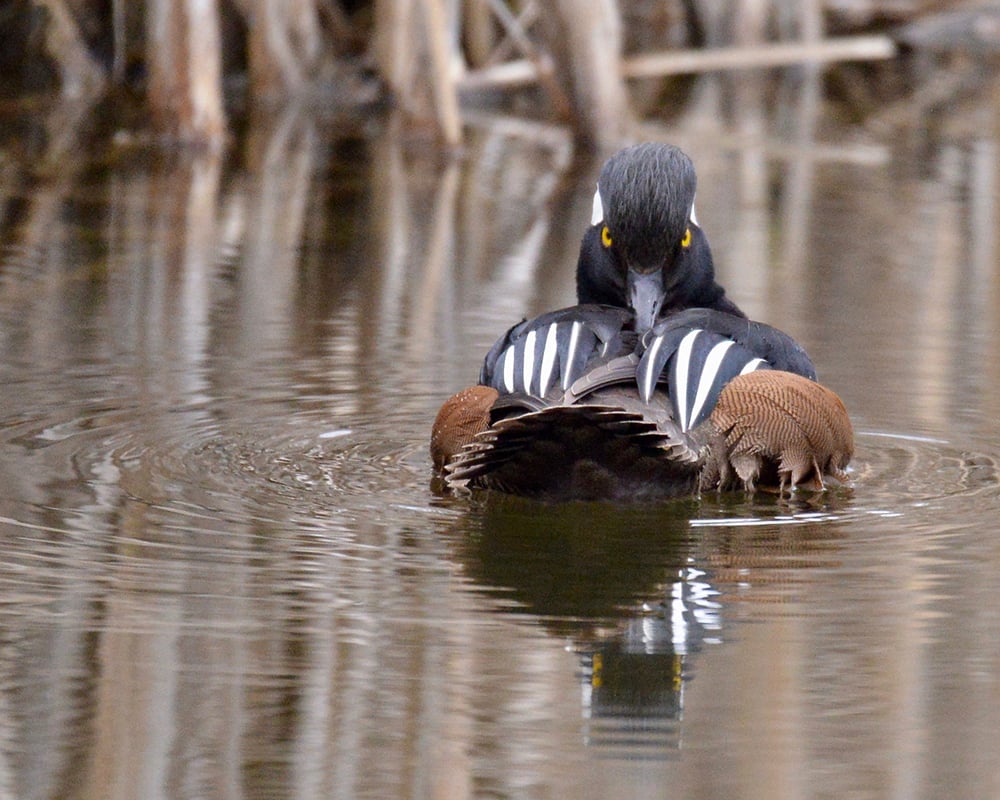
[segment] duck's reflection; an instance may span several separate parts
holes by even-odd
[[[633,753],[648,750],[650,755],[661,755],[680,746],[680,729],[677,724],[683,717],[686,667],[689,658],[706,644],[721,642],[722,620],[719,593],[708,580],[708,574],[691,566],[677,571],[676,579],[665,584],[663,599],[657,603],[644,605],[644,614],[627,619],[616,634],[593,649],[581,653],[582,711],[586,720],[585,735],[590,744],[607,747],[626,747]]]
[[[473,529],[461,537],[460,558],[466,573],[503,613],[525,614],[540,622],[550,635],[567,639],[567,648],[577,652],[585,739],[593,744],[663,754],[679,746],[685,682],[690,658],[708,642],[720,641],[723,627],[722,609],[708,573],[691,565],[693,549],[688,521],[696,512],[697,502],[680,502],[653,508],[623,508],[605,504],[542,505],[510,498],[490,497],[471,522]]]
[[[484,497],[462,525],[456,553],[467,577],[498,613],[522,615],[528,623],[542,626],[548,636],[564,639],[578,659],[583,737],[588,744],[631,758],[665,758],[681,746],[686,686],[711,645],[721,644],[734,623],[732,598],[759,579],[772,591],[784,582],[791,586],[802,582],[800,568],[792,582],[786,568],[828,564],[840,526],[808,504],[793,510],[771,499],[705,498],[642,508],[589,503],[548,505],[507,497]]]

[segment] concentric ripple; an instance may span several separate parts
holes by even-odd
[[[296,522],[322,517],[363,514],[392,502],[412,502],[426,493],[428,460],[424,441],[393,439],[363,420],[357,425],[333,426],[317,412],[241,421],[237,415],[219,413],[216,409],[165,414],[145,414],[132,403],[103,400],[78,410],[73,416],[8,420],[0,431],[0,446],[20,451],[29,460],[46,465],[36,473],[73,471],[94,494],[110,493],[160,508],[181,507],[224,516],[228,520],[261,519]]]
[[[176,504],[210,513],[221,512],[228,519],[267,519],[296,521],[367,514],[393,503],[426,505],[429,467],[423,430],[411,421],[409,430],[397,420],[332,420],[319,411],[242,418],[239,407],[190,409],[179,412],[150,414],[123,398],[90,403],[71,414],[7,419],[0,430],[0,445],[44,466],[36,474],[72,472],[94,491],[112,491],[159,508]],[[974,495],[978,515],[987,507],[1000,510],[1000,470],[996,457],[935,439],[880,432],[861,432],[853,465],[854,490],[837,490],[819,498],[796,498],[792,504],[744,504],[738,517],[719,516],[722,509],[709,505],[711,513],[692,521],[692,526],[756,525],[849,520],[860,517],[907,515],[915,509],[960,507]]]
[[[752,503],[739,507],[740,514],[731,516],[709,514],[691,521],[693,528],[836,523],[864,520],[907,518],[933,514],[958,525],[974,505],[974,519],[991,509],[1000,512],[1000,459],[988,453],[962,447],[942,439],[897,433],[867,431],[857,433],[856,452],[850,470],[854,485],[849,489],[837,488],[820,495],[805,492],[787,502]]]
[[[159,495],[166,486],[172,495],[194,500],[205,508],[287,520],[359,513],[385,505],[407,488],[416,489],[423,482],[421,456],[415,443],[386,440],[362,426],[345,429],[337,437],[326,437],[327,427],[271,422],[250,428],[210,425],[170,437],[159,437],[154,445],[133,442],[115,443],[113,453],[122,470],[122,484],[132,496]]]

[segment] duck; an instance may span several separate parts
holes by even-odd
[[[818,382],[815,366],[803,347],[784,331],[748,318],[716,281],[711,250],[694,212],[696,177],[691,159],[673,145],[645,143],[620,150],[604,164],[597,183],[591,221],[582,238],[577,265],[577,304],[513,324],[486,353],[477,382],[446,399],[432,425],[430,450],[437,483],[445,491],[483,489],[547,500],[656,501],[716,490],[821,491],[831,484],[849,484],[848,466],[853,455],[853,430],[845,406],[835,392]]]

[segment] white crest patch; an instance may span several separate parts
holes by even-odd
[[[597,225],[604,221],[604,215],[602,199],[600,194],[599,185],[594,195],[591,221],[591,225]]]
[[[695,204],[693,199],[692,204],[690,211],[689,218],[692,224],[696,226],[701,227],[700,226],[697,220],[695,209]]]

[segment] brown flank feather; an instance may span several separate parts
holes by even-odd
[[[724,437],[728,464],[722,464],[720,482],[724,484],[732,477],[726,474],[728,465],[735,472],[747,490],[752,491],[758,479],[765,476],[767,464],[777,468],[778,490],[799,486],[817,489],[824,488],[824,478],[832,477],[840,481],[847,481],[846,468],[853,454],[853,430],[843,402],[835,393],[822,385],[795,374],[773,370],[759,370],[733,379],[723,390],[710,418],[711,422]]]
[[[464,389],[447,399],[439,411],[432,428],[430,448],[433,464],[436,471],[441,472],[446,464],[468,443],[489,426],[489,411],[498,396],[498,391],[490,387],[476,385]]]

